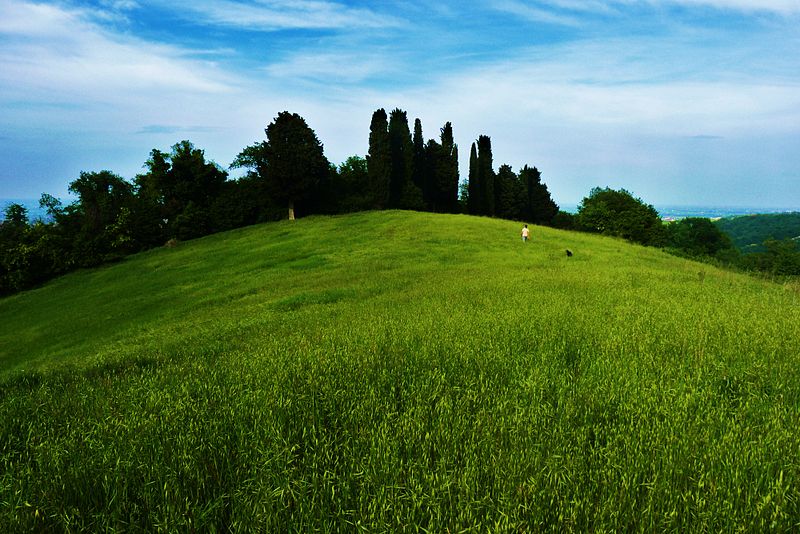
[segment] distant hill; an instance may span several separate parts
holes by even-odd
[[[764,214],[741,216],[720,219],[714,222],[721,230],[729,235],[737,247],[744,252],[759,252],[764,250],[762,243],[768,239],[782,240],[800,238],[800,211],[791,213]]]
[[[520,241],[521,224],[487,217],[387,211],[261,224],[149,251],[100,268],[77,271],[0,302],[0,532],[126,531],[383,532],[794,531],[800,514],[800,287],[731,272],[611,238],[532,226],[530,243]]]

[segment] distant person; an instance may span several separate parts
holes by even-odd
[[[522,229],[521,233],[523,242],[527,242],[529,238],[529,231],[528,226],[529,225],[525,224]]]

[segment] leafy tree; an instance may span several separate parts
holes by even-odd
[[[149,203],[157,208],[168,232],[171,236],[197,237],[209,232],[213,225],[210,219],[210,207],[222,190],[223,185],[227,179],[227,173],[214,163],[206,161],[204,151],[195,147],[187,139],[174,145],[169,155],[154,148],[145,165],[147,172],[136,177],[135,182],[142,201]]]
[[[284,212],[283,207],[276,205],[269,196],[266,183],[257,175],[249,173],[235,180],[227,180],[223,186],[222,191],[212,204],[211,208],[212,232],[223,231],[262,222],[280,220]]]
[[[0,295],[8,294],[23,288],[28,283],[25,279],[28,269],[26,235],[29,227],[28,222],[27,209],[20,204],[13,203],[4,208],[4,219],[0,223]]]
[[[40,198],[39,203],[39,207],[46,210],[48,217],[51,221],[56,221],[58,217],[63,212],[63,208],[61,200],[47,193],[43,193]]]
[[[77,234],[73,236],[73,247],[76,263],[80,265],[94,265],[103,261],[129,253],[135,249],[133,230],[129,220],[134,197],[133,185],[114,173],[105,170],[98,172],[81,172],[80,177],[69,185],[69,191],[78,196],[71,212],[80,222],[80,228]]]
[[[779,240],[771,239],[767,239],[763,244],[765,251],[742,255],[742,263],[745,268],[755,269],[775,275],[782,276],[795,276],[800,275],[800,249],[796,240],[790,239]]]
[[[83,222],[87,233],[99,234],[112,222],[116,219],[121,209],[129,204],[133,196],[133,186],[119,176],[109,171],[105,170],[98,172],[81,172],[79,178],[70,184],[68,190],[78,196],[78,207],[84,218]]]
[[[369,146],[367,158],[368,178],[368,190],[372,208],[379,209],[385,208],[389,201],[389,187],[392,170],[392,165],[388,118],[385,111],[382,107],[373,113],[370,127]]]
[[[665,242],[665,230],[657,211],[650,205],[644,203],[641,199],[635,198],[627,191],[623,189],[618,191],[608,188],[593,188],[588,197],[584,198],[579,206],[576,221],[578,227],[583,230],[621,237],[628,240],[645,245],[660,246]]]
[[[329,205],[329,213],[345,213],[371,209],[374,205],[369,190],[369,176],[367,159],[359,156],[350,156],[331,173],[331,179],[330,190],[325,196]]]
[[[520,178],[524,185],[526,192],[526,196],[525,219],[529,220],[536,224],[547,225],[551,224],[553,218],[559,213],[559,207],[552,199],[547,187],[541,180],[541,172],[535,167],[531,168],[526,165],[520,172]]]
[[[691,256],[706,257],[717,257],[734,249],[731,239],[707,218],[685,218],[670,224],[666,226],[667,246],[671,247]]]
[[[267,168],[266,153],[267,142],[265,141],[255,143],[244,148],[236,157],[229,167],[232,169],[242,168],[246,169],[246,177],[250,179],[266,181]]]

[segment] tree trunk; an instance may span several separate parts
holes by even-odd
[[[295,220],[294,207],[294,206],[293,202],[290,202],[288,208],[288,214],[289,220]]]

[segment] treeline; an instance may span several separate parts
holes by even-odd
[[[229,168],[246,170],[242,177],[231,180],[227,171],[205,157],[204,151],[185,140],[174,145],[169,152],[153,149],[143,167],[144,171],[129,182],[111,171],[83,172],[67,188],[77,199],[67,205],[45,192],[39,201],[48,218],[30,223],[26,208],[16,203],[7,207],[0,228],[0,294],[8,294],[33,286],[74,269],[93,266],[152,248],[256,223],[312,214],[331,214],[396,208],[504,217],[542,224],[555,224],[559,211],[537,169],[526,166],[517,174],[507,164],[494,171],[490,137],[482,135],[472,144],[468,180],[462,184],[459,174],[459,154],[450,121],[440,127],[438,139],[424,140],[420,118],[415,120],[412,136],[406,111],[379,109],[372,114],[367,158],[352,156],[338,166],[330,164],[316,135],[300,115],[282,111],[266,129],[266,139],[242,149]]]
[[[800,240],[800,213],[794,212],[792,213],[776,213],[741,216],[725,218],[714,221],[715,225],[730,236],[737,248],[745,252],[763,252],[767,249],[763,244],[767,239],[782,241],[788,239]]]
[[[749,272],[760,272],[778,276],[800,276],[800,250],[797,239],[786,238],[782,240],[767,238],[758,252],[744,252],[738,248],[729,235],[723,231],[724,225],[706,218],[687,218],[665,224],[654,207],[633,196],[628,191],[596,188],[582,201],[575,216],[566,218],[576,230],[599,233],[620,237],[642,245],[660,247],[677,255]]]
[[[335,214],[365,210],[406,209],[496,217],[620,237],[643,245],[661,247],[680,255],[733,267],[782,275],[800,275],[800,253],[795,240],[768,240],[758,254],[741,254],[728,236],[708,219],[686,219],[665,225],[654,208],[626,191],[596,188],[582,201],[576,215],[560,211],[536,167],[525,166],[517,172],[504,163],[495,171],[490,137],[481,134],[469,149],[469,175],[465,181],[459,177],[459,151],[450,121],[440,127],[438,139],[424,139],[420,118],[415,120],[412,135],[406,111],[377,109],[371,117],[367,158],[352,156],[337,167],[329,162],[315,133],[301,116],[282,111],[265,130],[266,138],[241,150],[229,167],[246,170],[242,178],[230,179],[227,171],[205,157],[204,151],[183,140],[166,153],[153,148],[142,172],[130,182],[110,171],[84,172],[68,186],[77,199],[66,206],[50,194],[43,194],[39,205],[48,212],[47,220],[30,223],[25,207],[15,203],[7,207],[0,228],[0,295],[14,293],[75,269],[121,259],[131,253],[256,223],[312,214]]]

